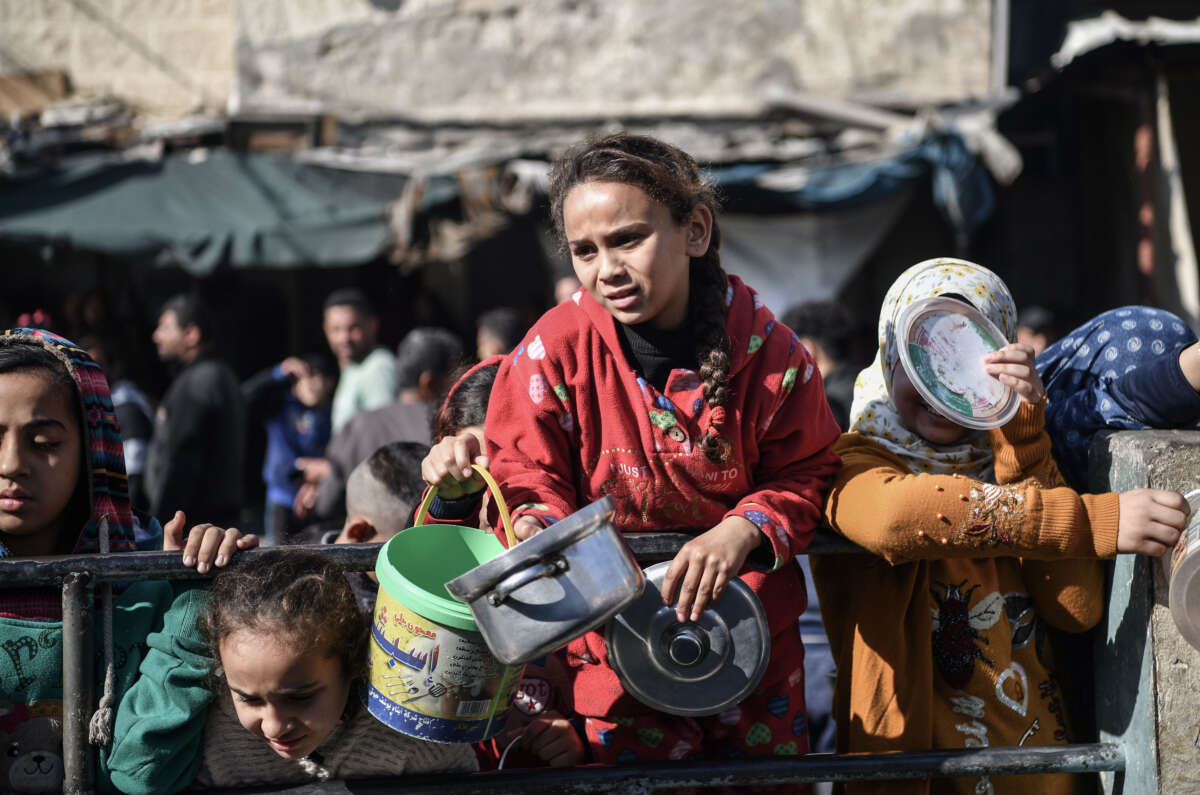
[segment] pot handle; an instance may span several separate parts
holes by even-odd
[[[510,575],[500,582],[487,596],[488,601],[494,606],[499,606],[511,593],[536,580],[545,577],[554,576],[568,569],[568,562],[561,556],[556,556],[552,560],[542,563],[534,563]]]
[[[479,464],[472,464],[472,468],[482,477],[490,491],[497,506],[505,533],[508,548],[514,547],[517,543],[513,529],[511,517],[505,500],[498,485],[486,468]],[[425,523],[429,508],[437,492],[437,484],[432,484],[427,490],[414,518],[414,526],[419,526]]]

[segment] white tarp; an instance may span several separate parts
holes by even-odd
[[[739,275],[758,292],[768,307],[778,315],[800,301],[832,299],[877,247],[892,227],[912,196],[912,190],[904,190],[884,200],[854,209],[781,215],[751,215],[723,214],[720,218],[722,237],[722,263],[727,272]]]
[[[1200,43],[1200,15],[1193,21],[1179,21],[1150,17],[1144,21],[1129,20],[1112,11],[1106,11],[1097,17],[1069,22],[1063,43],[1058,52],[1051,56],[1051,64],[1058,69],[1062,69],[1082,55],[1117,41],[1133,41],[1143,45],[1151,43],[1162,44],[1191,44]]]

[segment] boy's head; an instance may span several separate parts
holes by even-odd
[[[429,446],[414,442],[394,442],[381,447],[351,472],[346,485],[346,504],[347,516],[340,540],[361,542],[374,541],[386,541],[403,529],[414,506],[420,498],[425,486],[421,476],[421,463],[429,451]]]
[[[477,322],[476,357],[481,361],[496,355],[504,355],[509,353],[519,344],[526,329],[519,312],[509,307],[500,307],[481,314]]]
[[[85,462],[86,445],[78,388],[65,362],[31,337],[27,341],[11,335],[0,344],[0,542],[13,555],[55,554],[68,551],[90,514],[88,480]]]
[[[331,400],[337,380],[337,367],[330,357],[321,353],[313,353],[300,357],[307,367],[307,374],[298,378],[292,386],[292,392],[300,402],[311,408],[322,407]]]
[[[397,353],[397,376],[400,399],[405,402],[419,402],[430,403],[443,391],[446,378],[464,356],[462,343],[456,335],[447,330],[434,327],[418,327],[409,332],[400,343]]]
[[[1039,354],[1056,339],[1055,316],[1051,311],[1041,306],[1032,305],[1024,308],[1019,315],[1016,342],[1030,345],[1034,348],[1035,355]]]
[[[168,362],[186,364],[196,359],[210,344],[214,328],[211,312],[201,299],[192,294],[179,294],[168,300],[161,310],[157,326],[152,337],[161,360]]]
[[[356,288],[344,288],[335,291],[329,295],[324,304],[323,329],[329,346],[341,367],[362,360],[376,345],[379,323],[378,318],[363,291]]]
[[[849,357],[853,331],[851,319],[844,307],[833,301],[809,301],[790,307],[781,318],[782,322],[798,336],[805,347],[812,355],[822,376],[826,379],[835,368]]]

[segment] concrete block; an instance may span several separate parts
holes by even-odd
[[[1200,687],[1200,651],[1188,644],[1178,632],[1168,606],[1168,589],[1162,566],[1154,565],[1154,603],[1151,618],[1154,645],[1160,793],[1200,792]]]
[[[4,22],[4,27],[0,29],[0,38],[7,39],[15,35],[17,31],[10,29],[8,24],[38,21],[45,18],[46,10],[46,4],[37,0],[0,0],[0,22]],[[65,2],[65,0],[57,0],[57,2]]]
[[[89,20],[78,20],[72,27],[74,38],[71,65],[73,77],[88,71],[117,72],[128,70],[137,71],[152,68],[138,49],[138,44],[147,44],[146,28],[143,24],[135,27],[123,25],[114,30]]]
[[[117,96],[153,118],[169,118],[182,116],[192,112],[202,105],[203,99],[196,91],[183,87],[179,83],[160,73],[147,70],[140,73],[136,73],[126,70],[115,75],[112,80],[112,90]]]
[[[282,3],[271,0],[238,0],[239,34],[254,42],[286,40],[316,35],[338,25],[361,22],[383,15],[387,12],[375,11],[369,3],[362,0],[292,0]]]
[[[186,20],[194,18],[198,9],[196,0],[115,0],[114,17],[121,22],[148,22],[153,23]]]
[[[305,0],[282,8],[265,0],[241,0],[238,7],[240,40],[250,44],[239,63],[248,106],[285,108],[313,97],[327,98],[328,109],[413,115],[431,120],[484,120],[641,114],[762,112],[765,92],[773,83],[835,97],[884,92],[916,102],[951,100],[986,93],[990,35],[990,3],[986,0],[963,0],[942,4],[849,0],[837,4],[758,1],[694,0],[688,3],[646,3],[635,0],[528,0],[519,4],[508,0],[412,0],[391,13],[335,0]]]
[[[190,14],[191,18],[198,20],[224,21],[232,26],[234,17],[234,0],[193,0],[193,5]]]
[[[31,0],[30,5],[41,5],[44,18],[59,24],[70,24],[80,17],[86,15],[81,12],[77,6],[67,0]],[[105,0],[95,5],[101,13],[106,13],[110,10],[105,7],[111,5],[112,0]]]
[[[23,23],[14,29],[4,26],[0,35],[0,69],[10,73],[23,71],[62,68],[69,69],[72,38],[70,30],[44,20]]]
[[[1132,795],[1200,792],[1200,652],[1187,644],[1179,634],[1169,612],[1167,584],[1159,560],[1121,554],[1114,567],[1106,619],[1106,637],[1098,642],[1096,659],[1097,717],[1102,741],[1120,741],[1126,748],[1127,770],[1123,777],[1101,776],[1105,791]],[[1200,431],[1135,431],[1099,435],[1090,451],[1090,488],[1094,491],[1125,491],[1143,486],[1187,492],[1200,485]]]
[[[207,109],[217,113],[224,112],[227,106],[233,87],[234,74],[232,70],[221,69],[209,71],[197,71],[189,74],[204,96]]]
[[[207,22],[183,22],[171,25],[161,24],[154,27],[149,44],[154,51],[183,72],[226,70],[232,75],[234,64],[234,52],[233,29],[229,20]]]

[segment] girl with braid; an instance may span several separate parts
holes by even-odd
[[[794,335],[776,320],[750,287],[722,271],[715,194],[688,154],[654,139],[619,133],[569,151],[553,168],[550,206],[583,288],[543,316],[498,371],[486,419],[487,456],[514,513],[516,536],[523,540],[605,494],[618,504],[614,523],[624,532],[683,530],[693,536],[671,563],[661,590],[681,621],[697,618],[736,576],[752,589],[765,607],[772,634],[769,664],[759,689],[737,706],[707,719],[678,718],[655,712],[627,695],[607,660],[603,633],[591,632],[567,645],[575,711],[585,718],[590,754],[596,762],[798,754],[808,751],[802,645],[796,622],[805,605],[805,585],[793,558],[809,544],[840,461],[831,448],[838,435],[815,364]]]

